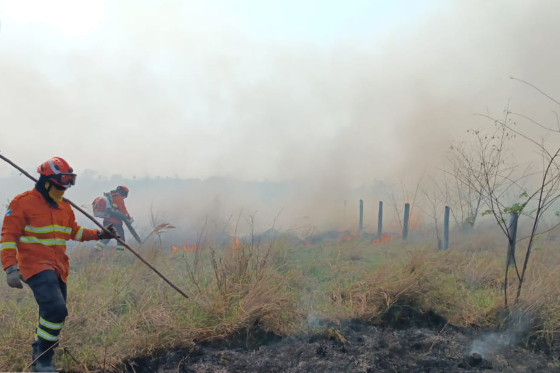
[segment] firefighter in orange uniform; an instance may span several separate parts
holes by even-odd
[[[40,175],[34,189],[18,195],[11,201],[3,221],[0,242],[0,258],[7,277],[8,285],[13,288],[23,288],[22,281],[27,283],[32,290],[39,308],[39,317],[33,347],[34,370],[40,372],[55,371],[52,360],[62,327],[67,314],[66,300],[67,292],[66,282],[69,271],[69,260],[66,254],[66,240],[84,241],[105,239],[116,236],[116,231],[111,227],[102,231],[83,228],[77,224],[71,205],[63,199],[65,190],[75,184],[76,176],[67,162],[59,157],[54,157],[41,164],[37,170]]]
[[[108,227],[106,226],[112,225],[116,230],[119,235],[121,240],[125,242],[125,235],[123,226],[123,222],[126,220],[131,224],[133,223],[133,219],[128,212],[125,205],[124,200],[129,195],[129,189],[125,186],[120,185],[113,190],[105,194],[111,202],[107,209],[108,217],[105,217],[103,221],[103,226]],[[110,239],[103,239],[96,243],[95,248],[102,251],[110,240]],[[117,242],[116,250],[120,251],[124,251],[124,246]]]

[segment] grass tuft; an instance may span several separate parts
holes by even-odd
[[[263,242],[242,239],[220,245],[201,244],[194,250],[176,251],[153,247],[141,247],[139,253],[190,295],[188,299],[183,298],[130,253],[110,251],[99,253],[84,245],[70,251],[72,270],[68,285],[68,316],[54,361],[66,371],[117,371],[124,360],[142,356],[151,356],[167,349],[190,346],[194,343],[250,334],[258,330],[280,336],[322,329],[327,337],[340,341],[345,339],[333,326],[343,319],[354,318],[397,326],[407,326],[420,315],[425,315],[426,327],[448,323],[458,326],[510,330],[520,340],[550,345],[556,338],[560,329],[560,253],[544,241],[532,257],[521,301],[504,311],[502,294],[504,263],[504,244],[491,238],[464,239],[464,246],[457,246],[446,252],[436,251],[433,245],[395,240],[375,245],[359,236],[346,240],[329,240],[310,245],[286,236]],[[37,310],[31,291],[10,289],[0,281],[0,329],[0,371],[25,370],[29,363]],[[514,283],[509,294],[516,291]]]

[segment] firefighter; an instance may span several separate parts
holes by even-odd
[[[133,218],[129,214],[124,203],[124,199],[128,197],[129,189],[125,186],[120,185],[108,193],[105,193],[110,201],[111,205],[107,210],[108,216],[104,218],[103,223],[104,227],[111,225],[115,228],[120,237],[123,242],[125,241],[125,235],[123,226],[123,222],[126,220],[130,225],[134,222]],[[98,250],[103,250],[111,239],[103,239],[96,243],[95,248]],[[123,251],[124,247],[121,243],[117,242],[116,250]]]
[[[66,254],[66,240],[85,241],[107,239],[118,235],[113,227],[108,227],[106,231],[83,228],[77,224],[71,205],[63,199],[64,192],[75,184],[76,176],[67,162],[59,157],[53,157],[39,166],[37,170],[40,175],[34,189],[17,195],[11,202],[3,220],[0,242],[0,259],[7,276],[7,282],[10,287],[22,289],[22,280],[31,288],[39,308],[39,317],[35,332],[35,340],[32,345],[34,370],[40,372],[55,371],[52,360],[62,327],[67,314],[66,300],[67,292],[67,277],[69,273],[69,260]]]

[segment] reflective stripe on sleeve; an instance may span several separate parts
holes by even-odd
[[[31,236],[24,236],[20,237],[20,242],[24,243],[33,244],[42,244],[46,246],[65,245],[66,241],[67,240],[61,239],[38,239],[37,237]]]
[[[69,227],[62,226],[58,225],[52,225],[40,227],[36,227],[28,225],[28,226],[24,227],[26,232],[35,233],[46,233],[59,232],[69,234],[71,234],[72,229]]]
[[[16,249],[16,242],[2,242],[4,243],[0,243],[0,251],[6,249]]]
[[[75,236],[74,240],[79,241],[81,241],[83,233],[83,227],[80,227],[78,231]]]

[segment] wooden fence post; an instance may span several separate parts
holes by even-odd
[[[383,216],[383,201],[379,201],[378,221],[377,238],[379,240],[381,240],[382,236],[382,232]]]
[[[510,215],[510,220],[508,230],[508,254],[507,258],[506,271],[514,261],[515,250],[516,246],[517,226],[518,219],[519,215],[517,212],[511,212]]]
[[[403,230],[402,235],[403,240],[407,240],[408,234],[409,217],[410,209],[410,205],[409,203],[405,203],[404,218]]]
[[[360,199],[359,204],[359,232],[362,232],[363,230],[363,201],[364,200]]]
[[[443,250],[447,250],[449,247],[449,224],[450,212],[450,208],[449,206],[445,206],[444,221],[444,231],[443,233],[444,235]]]

